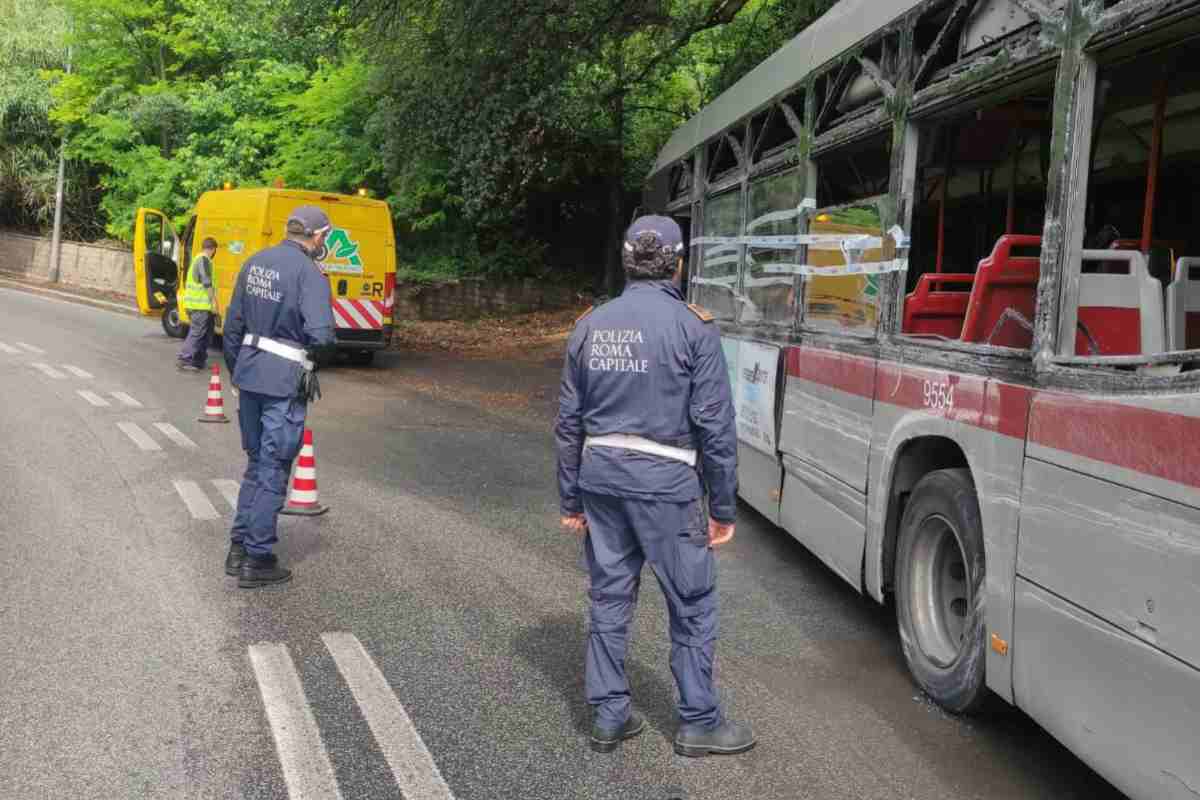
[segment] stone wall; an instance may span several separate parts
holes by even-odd
[[[580,302],[579,293],[573,289],[551,286],[532,280],[499,282],[483,279],[463,279],[458,281],[436,284],[414,284],[398,283],[396,288],[394,320],[435,320],[470,319],[488,315],[506,315],[542,310],[555,310],[570,307]]]
[[[63,241],[60,268],[61,283],[133,297],[136,291],[131,251],[125,248]],[[45,281],[50,277],[51,239],[0,231],[0,272],[26,278]]]

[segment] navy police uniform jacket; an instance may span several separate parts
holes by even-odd
[[[312,351],[334,346],[335,330],[329,282],[298,243],[286,240],[278,245],[260,251],[249,258],[239,273],[224,324],[224,356],[234,384],[242,390],[286,399],[296,394],[302,367],[300,363],[242,344],[246,334],[255,334],[304,350]]]
[[[556,433],[561,510],[565,514],[583,513],[580,492],[625,498],[684,503],[701,498],[707,488],[710,516],[727,523],[736,519],[737,457],[736,429],[730,383],[718,328],[702,310],[693,311],[684,301],[680,290],[670,281],[630,281],[621,297],[602,305],[579,320],[569,339],[562,379]],[[662,456],[609,447],[583,447],[587,436],[630,433],[665,445],[698,450],[697,468]]]

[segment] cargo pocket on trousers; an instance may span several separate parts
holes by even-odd
[[[707,531],[691,529],[678,533],[675,540],[675,559],[673,581],[682,600],[688,601],[703,597],[711,592],[715,586],[716,572],[715,559],[712,552],[708,547]]]

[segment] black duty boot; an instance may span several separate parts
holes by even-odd
[[[236,543],[231,543],[230,548],[225,561],[225,574],[231,576],[235,577],[239,576],[242,564],[246,556],[246,552],[243,545]]]
[[[687,723],[681,724],[674,741],[674,749],[677,754],[690,757],[701,757],[709,755],[730,755],[745,752],[754,747],[756,740],[749,726],[725,720],[720,725],[711,728]]]
[[[593,722],[590,734],[590,746],[595,752],[606,753],[614,751],[620,742],[638,735],[645,729],[646,723],[644,718],[635,711],[631,711],[630,716],[623,726],[616,728],[603,727],[599,723]]]
[[[277,556],[270,554],[266,556],[257,557],[247,553],[241,566],[238,584],[239,588],[255,588],[263,586],[287,582],[292,578],[291,570],[278,566]]]

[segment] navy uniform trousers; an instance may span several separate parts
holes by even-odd
[[[243,447],[249,460],[239,493],[237,510],[231,533],[232,543],[242,544],[249,555],[260,557],[269,555],[277,539],[277,515],[284,505],[292,463],[301,448],[307,408],[305,401],[294,398],[280,398],[243,390],[240,394],[238,411]]]
[[[643,565],[648,561],[664,594],[670,617],[671,667],[679,693],[678,714],[684,722],[708,726],[720,724],[719,701],[713,679],[714,650],[718,632],[718,612],[715,557],[707,545],[707,519],[700,499],[682,503],[629,499],[583,492],[581,496],[589,531],[585,541],[585,554],[591,582],[591,609],[586,661],[586,699],[596,710],[597,722],[611,728],[624,724],[631,712],[630,688],[626,675],[625,662]]]

